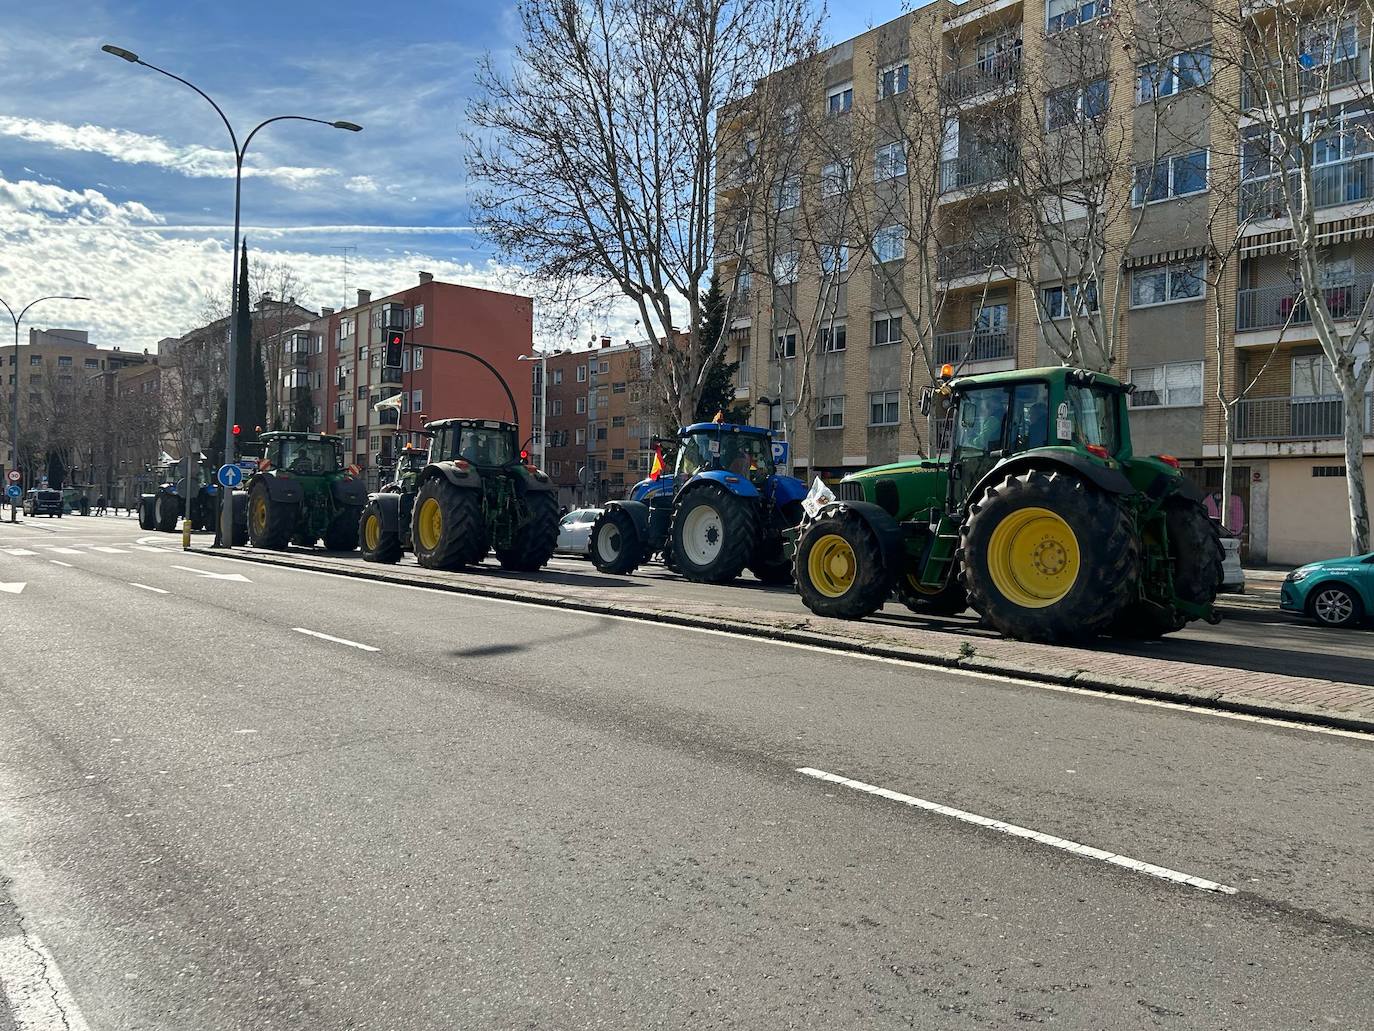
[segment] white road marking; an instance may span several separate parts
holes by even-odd
[[[159,594],[169,594],[170,592],[166,590],[152,586],[136,582],[129,582],[131,586]]]
[[[1066,839],[926,800],[810,767],[801,767],[794,772],[826,782],[838,784],[860,791],[1013,836],[1027,839],[1080,856],[1105,862],[1141,873],[1208,891],[1236,895],[1237,889],[1223,884],[1099,849]]]
[[[52,547],[50,550],[54,553],[69,555],[80,555],[84,553],[79,550],[80,549],[64,547]]]
[[[26,582],[10,583],[6,583],[0,582],[0,592],[15,594],[20,594],[26,586]]]
[[[121,549],[105,546],[97,546],[91,546],[91,550],[108,554],[128,554],[129,552],[125,549]]]
[[[72,564],[63,561],[57,560],[49,559],[49,563],[58,565],[62,567],[73,568]]]
[[[379,648],[326,634],[321,632],[294,626],[293,631],[320,639],[370,652],[379,652]]]
[[[247,577],[237,573],[216,573],[212,571],[177,565],[173,565],[171,568],[197,574],[203,577],[236,582],[252,583]]]
[[[30,933],[0,938],[0,991],[7,1000],[16,1027],[22,1031],[89,1031],[89,1026],[75,1003],[53,957],[39,939]]]
[[[12,556],[19,557],[36,555],[35,551],[19,548],[9,548],[4,549],[6,553]]]
[[[783,641],[727,630],[671,624],[645,617],[555,606],[514,599],[500,598],[390,581],[349,577],[353,582],[407,590],[448,595],[452,601],[461,599],[557,611],[566,614],[634,623],[659,630],[673,630],[724,637],[756,645],[766,645],[809,651],[835,658],[844,658],[893,665],[926,672],[978,679],[1047,691],[1085,696],[1101,701],[1153,707],[1301,732],[1356,739],[1366,742],[1374,741],[1374,735],[1361,731],[1315,725],[1275,717],[1217,709],[1180,702],[1118,694],[1092,689],[1025,679],[1009,675],[950,667],[913,660],[874,655],[793,641]],[[263,563],[273,569],[340,580],[340,574],[317,570]],[[202,558],[231,562],[241,561],[227,556],[201,555]]]
[[[133,550],[162,554],[173,553],[168,549],[160,548],[143,545],[135,545]]]

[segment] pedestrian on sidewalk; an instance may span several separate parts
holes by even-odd
[[[106,510],[107,506],[106,498],[102,492],[97,499],[97,510],[96,514],[99,516],[103,516],[107,514]]]

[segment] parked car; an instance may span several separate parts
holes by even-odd
[[[572,510],[560,519],[556,549],[557,553],[588,557],[589,553],[591,528],[603,510],[598,508]]]
[[[1223,549],[1222,580],[1219,592],[1245,594],[1246,581],[1240,557],[1241,541],[1239,537],[1228,535],[1223,531],[1219,539]]]
[[[1307,564],[1290,572],[1282,584],[1279,609],[1308,616],[1325,626],[1346,628],[1357,625],[1374,615],[1374,552],[1360,556],[1336,558]]]
[[[46,515],[50,518],[54,516],[61,518],[63,514],[63,500],[61,491],[48,488],[32,488],[25,494],[22,506],[23,515],[28,516]]]

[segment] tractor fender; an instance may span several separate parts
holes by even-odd
[[[676,477],[672,474],[661,474],[658,479],[645,479],[640,481],[633,486],[628,494],[628,498],[637,502],[646,502],[652,497],[666,493],[671,495],[676,487]]]
[[[885,509],[874,503],[859,501],[841,501],[825,506],[818,515],[834,514],[840,511],[852,511],[862,517],[873,532],[881,548],[885,566],[894,575],[905,567],[907,561],[904,532],[899,524]]]
[[[523,496],[536,493],[553,493],[557,491],[557,486],[544,472],[521,466],[523,473],[517,471],[515,476],[519,493]]]
[[[459,466],[456,462],[444,461],[427,465],[421,475],[420,480],[421,484],[435,477],[443,477],[456,487],[476,490],[480,490],[482,485],[481,476],[469,466]]]
[[[794,502],[799,502],[806,497],[809,489],[805,483],[798,479],[790,476],[777,475],[772,478],[772,494],[774,503],[778,508]]]
[[[708,470],[693,477],[683,488],[684,492],[699,488],[709,482],[730,493],[739,497],[756,498],[760,496],[758,490],[747,476],[741,475],[723,470]]]
[[[609,501],[602,508],[607,511],[614,510],[623,511],[629,515],[641,541],[647,541],[650,513],[649,506],[639,501],[627,500]]]
[[[361,479],[350,475],[333,482],[331,489],[334,500],[343,506],[361,506],[367,501],[367,493],[365,485]]]
[[[399,510],[400,495],[395,493],[375,493],[369,496],[369,502],[376,504],[382,523],[383,531],[387,533],[399,533]]]
[[[262,474],[253,477],[248,485],[250,492],[253,485],[259,482],[263,483],[272,502],[277,503],[300,503],[305,495],[302,486],[293,479],[286,479],[270,474]]]
[[[1002,480],[1019,474],[1031,468],[1063,467],[1092,483],[1100,489],[1110,494],[1123,495],[1135,493],[1135,488],[1121,470],[1108,468],[1068,450],[1061,450],[1036,452],[1014,457],[1000,463],[987,473],[967,495],[970,504],[982,496],[989,487]]]

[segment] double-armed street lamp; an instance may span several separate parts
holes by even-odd
[[[20,326],[27,312],[36,305],[46,301],[59,300],[90,301],[89,297],[77,295],[50,295],[38,298],[30,302],[16,313],[7,302],[0,298],[0,306],[4,307],[13,322],[14,330],[14,341],[11,401],[11,458],[10,469],[18,469],[20,464],[19,447],[19,402],[20,374],[19,363]],[[13,521],[14,513],[13,508],[10,515]]]
[[[246,153],[255,135],[266,126],[279,121],[298,121],[314,123],[352,132],[361,132],[362,126],[349,121],[331,120],[295,115],[281,115],[266,119],[251,130],[240,145],[235,130],[223,111],[210,96],[194,84],[178,75],[142,60],[138,55],[124,48],[106,44],[101,49],[107,53],[164,75],[190,88],[211,105],[228,131],[235,158],[235,182],[231,293],[226,415],[224,434],[226,462],[234,453],[234,411],[236,400],[236,372],[238,343],[238,285],[241,214],[241,181]],[[224,500],[221,507],[220,540],[223,547],[232,546],[232,507],[229,490],[221,491]]]

